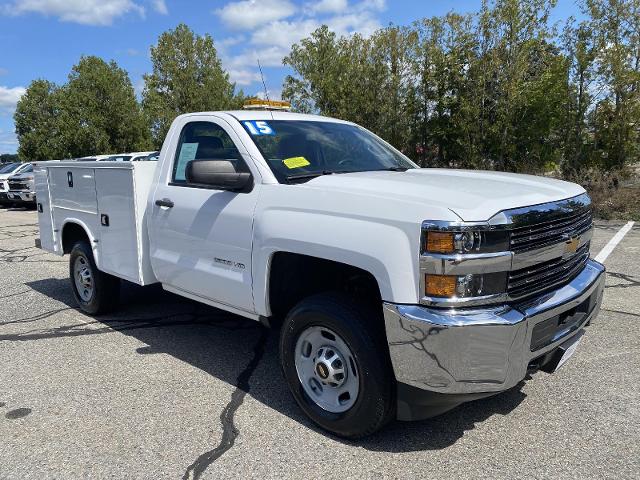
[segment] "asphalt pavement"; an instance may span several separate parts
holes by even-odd
[[[607,258],[607,284],[602,311],[592,324],[572,359],[554,375],[539,372],[506,393],[460,406],[449,413],[427,421],[408,423],[395,422],[378,434],[357,442],[339,440],[313,426],[301,413],[285,386],[277,361],[277,336],[254,322],[165,293],[158,287],[123,286],[120,311],[105,317],[92,318],[77,311],[68,283],[68,258],[51,255],[33,247],[38,232],[36,212],[0,209],[0,479],[151,479],[302,478],[306,479],[451,478],[511,479],[516,478],[640,478],[640,228],[634,227]],[[624,223],[598,222],[591,248],[594,257]]]

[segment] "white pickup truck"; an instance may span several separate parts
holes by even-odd
[[[552,179],[507,173],[420,168],[380,138],[353,123],[317,116],[268,111],[234,111],[186,114],[174,120],[157,162],[42,162],[35,165],[41,248],[59,255],[70,254],[70,283],[80,308],[90,314],[103,314],[117,305],[120,278],[141,285],[159,283],[168,291],[268,324],[280,326],[280,358],[285,380],[300,407],[314,422],[337,435],[354,438],[373,433],[391,419],[412,420],[436,415],[467,401],[493,395],[516,386],[531,369],[555,370],[572,354],[583,331],[597,313],[603,291],[604,267],[588,257],[593,228],[589,197],[581,186]]]

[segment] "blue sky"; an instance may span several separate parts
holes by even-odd
[[[444,14],[450,11],[467,12],[479,9],[480,0],[231,0],[0,0],[0,153],[14,153],[17,148],[12,117],[16,102],[32,80],[42,78],[63,84],[72,66],[83,55],[97,55],[108,60],[113,59],[128,71],[137,92],[142,90],[142,75],[151,70],[149,47],[155,43],[159,34],[183,21],[199,34],[208,33],[212,35],[225,66],[238,86],[248,94],[254,94],[262,90],[256,62],[258,56],[263,65],[268,89],[273,97],[278,97],[286,70],[281,65],[281,58],[287,54],[289,46],[324,23],[342,35],[357,32],[366,34],[389,24],[406,25],[419,18]],[[557,19],[579,14],[574,0],[560,0],[553,15]]]

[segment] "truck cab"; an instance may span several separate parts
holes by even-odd
[[[354,439],[375,432],[393,418],[412,420],[436,415],[467,401],[497,394],[518,384],[532,368],[554,371],[572,355],[585,329],[597,313],[603,291],[604,267],[588,257],[593,225],[589,197],[581,186],[553,179],[506,173],[420,168],[378,136],[353,123],[325,117],[270,110],[189,113],[175,118],[156,162],[47,162],[35,166],[42,248],[70,257],[71,287],[81,309],[94,316],[115,307],[120,278],[140,284],[160,283],[167,291],[280,328],[280,359],[286,382],[302,410],[316,423],[335,434]]]

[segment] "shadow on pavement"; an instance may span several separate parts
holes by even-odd
[[[283,380],[278,359],[278,333],[274,330],[265,335],[265,330],[259,323],[170,294],[157,286],[145,287],[124,283],[121,292],[121,307],[117,313],[96,317],[90,328],[83,322],[73,325],[44,330],[40,336],[33,330],[29,330],[30,339],[106,334],[117,331],[134,337],[147,345],[136,350],[140,355],[168,354],[246,392],[265,405],[322,434],[329,435],[310,422],[296,405]],[[506,415],[519,405],[526,396],[521,390],[522,384],[502,394],[468,403],[438,417],[420,422],[394,422],[381,432],[371,437],[355,442],[347,441],[331,436],[337,441],[375,451],[404,452],[445,448],[452,445],[476,424],[495,414]],[[29,287],[72,308],[77,308],[67,279],[52,279],[27,282]],[[250,375],[249,387],[242,387],[238,373],[247,375],[246,366],[252,363],[260,341],[264,353]]]

